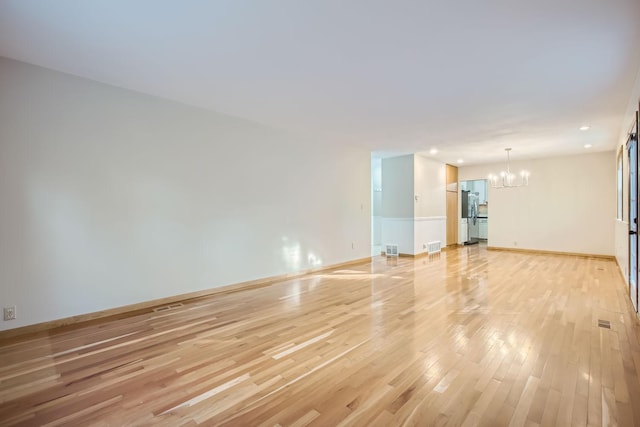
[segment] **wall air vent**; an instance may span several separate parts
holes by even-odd
[[[386,244],[386,248],[385,253],[387,257],[398,257],[399,253],[398,252],[398,245],[396,244]]]
[[[441,252],[441,241],[433,241],[427,243],[427,252],[430,254]]]

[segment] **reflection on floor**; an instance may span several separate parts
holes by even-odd
[[[624,285],[613,260],[487,251],[485,247],[476,245],[417,259],[376,257],[369,263],[278,282],[271,286],[188,301],[173,309],[12,340],[0,343],[0,424],[149,425],[340,425],[601,425],[640,425],[640,324],[626,296]]]

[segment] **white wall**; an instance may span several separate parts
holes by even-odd
[[[414,248],[415,244],[414,233],[414,218],[390,218],[382,217],[382,252],[386,251],[385,245],[390,244],[394,244],[398,245],[398,251],[400,254],[411,255],[415,255]]]
[[[0,323],[1,330],[75,315],[370,256],[370,153],[353,147],[333,149],[317,140],[304,139],[242,120],[0,58],[0,306],[17,305],[18,320]]]
[[[381,171],[382,177],[381,212],[382,216],[381,221],[381,242],[385,251],[385,244],[397,244],[399,252],[403,254],[413,254],[414,240],[414,227],[413,223],[414,207],[413,170],[414,164],[413,155],[395,157],[382,159]]]
[[[418,200],[415,201],[414,214],[415,217],[423,217],[446,216],[446,164],[418,155],[414,155],[414,193]]]
[[[616,213],[615,166],[612,152],[596,153],[512,162],[512,170],[526,169],[531,172],[530,184],[526,187],[497,190],[489,187],[489,226],[488,245],[494,247],[516,248],[604,255],[614,255],[614,221]],[[485,179],[489,173],[504,170],[504,164],[459,167],[459,180]]]
[[[381,212],[383,217],[390,218],[412,218],[414,215],[414,190],[413,186],[414,162],[414,155],[407,155],[390,158],[386,158],[382,160],[382,207]]]
[[[381,250],[378,246],[382,245],[382,160],[379,158],[372,158],[371,163],[371,194],[372,230],[371,234],[372,248],[372,255],[380,255]]]
[[[426,252],[424,245],[429,242],[439,240],[444,247],[446,243],[446,170],[445,164],[419,155],[407,155],[382,160],[382,241],[383,245],[391,243],[398,244],[398,249],[401,254],[415,255]]]
[[[414,211],[415,218],[414,227],[414,242],[413,255],[426,252],[425,244],[432,241],[440,241],[443,247],[446,246],[446,164],[420,155],[414,155],[414,192],[416,197]]]
[[[638,111],[640,100],[640,71],[639,69],[634,87],[630,95],[628,104],[622,124],[618,140],[618,146],[612,160],[614,164],[617,160],[617,150],[623,149],[623,169],[624,173],[623,186],[623,220],[615,220],[615,251],[616,259],[626,282],[628,283],[628,271],[629,259],[628,254],[629,250],[628,239],[628,231],[629,227],[628,218],[628,193],[629,189],[628,182],[628,163],[625,149],[629,131],[634,118],[635,112]]]
[[[440,241],[442,247],[446,247],[446,215],[444,216],[436,216],[415,218],[414,223],[414,242],[413,255],[427,252],[426,246],[429,242],[436,241]]]

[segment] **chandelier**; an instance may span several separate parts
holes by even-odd
[[[505,148],[507,155],[507,167],[506,172],[502,171],[499,175],[491,174],[488,177],[492,187],[497,189],[521,187],[522,186],[527,186],[529,182],[529,171],[523,170],[519,173],[519,177],[512,173],[510,169],[510,154],[511,148]]]

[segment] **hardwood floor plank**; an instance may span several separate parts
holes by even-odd
[[[450,250],[433,257],[392,259],[381,257],[345,268],[276,281],[268,286],[188,300],[173,309],[160,312],[137,312],[134,316],[80,324],[30,336],[13,337],[0,343],[0,425],[243,425],[296,425],[393,426],[456,425],[473,426],[634,425],[640,418],[640,323],[628,300],[626,289],[613,260],[559,255],[493,251],[479,246]],[[611,329],[598,327],[598,320],[609,320]]]

